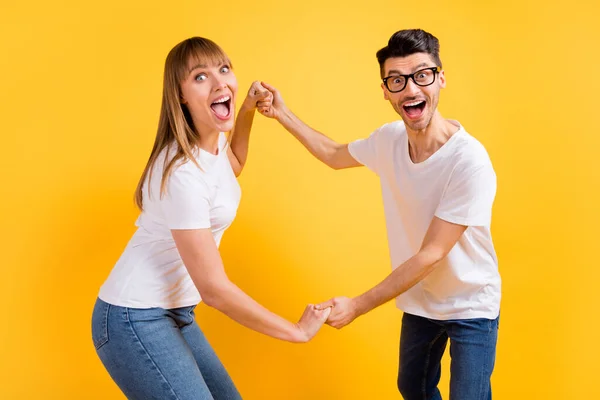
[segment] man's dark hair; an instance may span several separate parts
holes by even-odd
[[[441,61],[439,57],[439,42],[437,38],[431,34],[421,29],[409,29],[405,30],[401,30],[393,34],[390,38],[387,46],[379,50],[376,54],[380,67],[381,78],[385,78],[384,64],[387,59],[394,57],[403,57],[418,53],[426,53],[430,55],[437,66],[442,67]]]

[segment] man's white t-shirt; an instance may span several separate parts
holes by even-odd
[[[99,298],[108,303],[119,306],[137,308],[163,307],[167,309],[195,305],[202,300],[182,260],[171,234],[171,229],[197,229],[210,228],[218,247],[223,234],[235,217],[241,196],[241,190],[227,156],[228,141],[222,132],[219,137],[219,153],[215,155],[196,148],[196,159],[202,170],[190,160],[174,168],[168,180],[166,192],[161,198],[160,189],[166,150],[161,153],[153,169],[152,179],[148,185],[148,176],[143,189],[143,210],[135,223],[138,228],[100,290]],[[172,159],[172,150],[167,159]]]
[[[396,268],[419,251],[427,230],[434,216],[449,222],[467,226],[466,230],[449,253],[429,275],[396,299],[397,307],[407,313],[439,320],[481,318],[495,319],[499,315],[501,284],[497,260],[490,233],[492,207],[496,192],[496,176],[489,157],[482,144],[466,132],[458,122],[452,121],[458,129],[441,148],[421,163],[413,163],[409,155],[409,144],[405,125],[401,120],[383,125],[368,137],[349,144],[349,151],[356,160],[376,173],[380,178],[392,268]]]

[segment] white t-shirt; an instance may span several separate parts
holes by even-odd
[[[196,149],[196,159],[203,170],[190,161],[174,168],[168,180],[165,194],[161,199],[160,190],[165,151],[161,153],[154,167],[148,196],[148,177],[143,189],[143,210],[136,222],[138,228],[100,290],[99,297],[105,302],[119,306],[137,308],[163,307],[167,309],[194,305],[201,301],[200,295],[185,267],[171,235],[171,229],[195,229],[210,228],[218,247],[225,230],[232,222],[236,214],[241,195],[241,190],[227,156],[228,141],[222,132],[219,137],[219,153],[215,155],[200,149]]]
[[[407,132],[403,121],[396,121],[385,125],[373,132],[369,138],[350,143],[349,151],[356,160],[376,173],[380,178],[392,268],[396,268],[419,251],[427,230],[434,216],[447,221],[468,227],[456,244],[431,274],[396,299],[397,307],[408,313],[438,320],[480,318],[494,319],[499,315],[501,283],[496,256],[490,233],[491,213],[496,191],[496,176],[489,157],[482,144],[466,132],[458,122],[452,121],[459,129],[446,143],[426,160],[415,165],[410,158]]]

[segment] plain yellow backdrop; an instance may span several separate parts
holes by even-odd
[[[492,228],[503,280],[503,297],[496,370],[493,375],[494,399],[600,399],[597,381],[600,277],[597,250],[599,216],[598,119],[598,3],[591,1],[393,1],[203,2],[123,1],[85,2],[4,1],[0,7],[0,62],[2,274],[0,280],[0,399],[118,399],[123,398],[95,355],[90,336],[90,316],[97,291],[133,232],[136,213],[131,196],[149,154],[157,126],[164,58],[176,43],[196,34],[216,40],[232,58],[243,95],[253,80],[265,80],[280,89],[289,106],[310,124],[342,143],[360,138],[397,117],[382,96],[375,53],[398,29],[420,27],[438,36],[448,84],[438,106],[445,117],[457,119],[488,148],[499,179]],[[296,321],[306,303],[322,301],[337,295],[356,296],[384,278],[390,271],[381,198],[376,176],[365,169],[331,171],[314,159],[277,123],[256,115],[248,164],[240,180],[244,195],[236,221],[223,238],[222,253],[230,278],[268,308]],[[395,384],[401,314],[390,302],[339,331],[327,327],[308,345],[293,345],[273,340],[246,329],[203,305],[198,307],[198,321],[246,399],[399,399]],[[440,388],[447,399],[449,362],[446,356]]]

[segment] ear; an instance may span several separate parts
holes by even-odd
[[[438,76],[440,88],[445,88],[446,86],[445,74],[443,73],[446,71],[442,70],[438,73],[440,75]]]
[[[389,99],[389,94],[387,90],[387,89],[383,83],[381,83],[381,87],[383,91],[384,99],[385,100],[387,101],[391,99]]]

